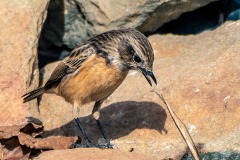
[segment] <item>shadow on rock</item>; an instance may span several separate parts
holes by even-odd
[[[136,129],[140,129],[145,128],[150,129],[154,129],[161,133],[162,131],[167,132],[164,128],[165,123],[167,115],[165,110],[158,104],[151,102],[143,102],[128,101],[122,102],[112,104],[102,109],[101,110],[100,120],[104,127],[105,131],[110,139],[116,139],[127,135]],[[74,136],[81,135],[75,122],[72,121],[58,128],[52,130],[46,131],[42,134],[44,138],[45,137],[53,135]],[[101,134],[95,122],[95,121],[91,115],[84,117],[79,117],[90,139],[95,142],[100,138],[102,138]]]

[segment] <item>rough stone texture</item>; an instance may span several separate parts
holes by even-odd
[[[165,97],[185,124],[188,128],[195,142],[199,146],[200,150],[204,152],[232,150],[240,152],[239,146],[240,142],[239,135],[240,127],[237,122],[240,118],[239,114],[240,112],[239,107],[240,103],[239,94],[239,83],[240,67],[239,63],[240,58],[239,53],[240,44],[238,42],[240,39],[239,25],[240,21],[225,24],[216,30],[204,32],[198,35],[180,36],[169,35],[165,36],[156,35],[149,38],[153,46],[157,56],[156,58],[161,60],[155,63],[157,75],[162,75],[158,78],[159,82],[158,89]],[[165,153],[169,150],[175,150],[180,153],[183,144],[176,146],[176,142],[166,145],[170,147],[165,149]],[[177,133],[172,130],[173,136],[167,126],[165,126],[169,131],[169,137],[175,141],[177,137]]]
[[[30,149],[24,146],[21,146],[19,142],[17,137],[12,137],[10,138],[5,140],[1,140],[0,149],[1,160],[15,160],[24,159],[22,160],[28,159],[28,158],[30,154]]]
[[[136,28],[145,33],[151,33],[157,30],[159,27],[168,22],[179,17],[182,13],[194,10],[216,0],[186,0],[182,1],[176,0],[135,0],[129,1],[127,0],[123,1],[109,0],[105,1],[99,0],[73,0],[65,1],[62,0],[58,1],[51,1],[49,8],[48,18],[44,27],[40,45],[40,49],[44,50],[53,47],[61,47],[65,45],[71,48],[75,47],[79,43],[92,37],[92,36],[109,30],[121,28]]]
[[[31,148],[40,149],[67,149],[71,147],[69,146],[77,141],[77,137],[69,137],[57,136],[53,136],[46,138],[34,138],[31,136],[24,133],[20,133],[19,138],[20,144],[23,145],[27,146]]]
[[[184,122],[201,152],[221,151],[229,150],[240,151],[240,127],[239,123],[240,119],[240,94],[239,89],[240,85],[240,81],[239,77],[240,73],[240,56],[239,52],[240,48],[240,33],[239,31],[240,21],[227,23],[215,30],[211,31],[207,31],[200,34],[180,36],[168,34],[169,35],[154,35],[149,38],[153,46],[155,54],[154,72],[158,81],[158,85],[156,88],[166,99],[180,119]],[[162,102],[154,93],[150,92],[151,88],[145,79],[142,75],[134,71],[129,74],[127,78],[123,83],[107,100],[103,105],[100,118],[104,126],[108,136],[115,147],[125,151],[131,151],[147,155],[155,156],[161,159],[166,158],[180,159],[187,149],[186,145]],[[44,136],[57,135],[75,136],[79,134],[77,127],[72,120],[72,114],[71,105],[67,103],[60,97],[46,94],[42,98],[40,109],[45,129]],[[89,114],[91,113],[92,103],[80,109],[80,116],[90,138],[95,142],[101,141],[101,135],[93,119]],[[51,71],[57,63],[48,65],[45,69],[45,80],[50,76]]]
[[[0,1],[0,9],[1,7],[0,15],[1,19],[0,28],[0,76],[1,74],[0,83],[0,141],[2,145],[0,150],[5,154],[1,154],[4,158],[2,159],[18,159],[23,158],[26,153],[30,152],[23,149],[25,148],[20,146],[16,136],[20,133],[20,130],[26,130],[26,126],[31,126],[27,132],[35,132],[42,126],[37,122],[38,115],[36,101],[31,103],[23,104],[21,96],[26,92],[28,88],[32,88],[38,86],[38,73],[36,55],[37,57],[37,48],[38,38],[44,19],[47,0],[26,0],[22,1],[14,0],[9,1]],[[33,119],[30,117],[36,117]]]
[[[138,154],[134,153],[124,152],[120,150],[104,149],[84,148],[80,149],[64,150],[60,150],[48,151],[41,154],[36,158],[33,159],[36,160],[55,160],[56,158],[59,160],[77,160],[81,159],[94,160],[96,159],[101,160],[131,160],[135,159],[140,160],[156,160],[157,158],[149,156]]]

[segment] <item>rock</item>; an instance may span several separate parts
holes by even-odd
[[[239,131],[240,127],[236,119],[240,119],[239,112],[239,93],[237,89],[239,86],[239,66],[238,62],[240,59],[238,52],[240,46],[237,42],[240,40],[239,27],[240,21],[235,22],[229,22],[213,31],[208,31],[197,35],[179,36],[169,34],[164,36],[156,35],[149,37],[155,51],[157,60],[155,64],[155,69],[157,73],[159,82],[158,91],[162,93],[178,115],[186,125],[194,140],[201,152],[213,152],[229,150],[239,151]],[[172,127],[165,125],[168,131],[168,135],[172,139],[166,140],[168,148],[163,149],[166,152],[175,150],[177,154],[184,151],[184,147],[180,147],[185,143],[177,143],[177,131],[173,131],[174,124]]]
[[[0,4],[1,9],[0,16],[2,18],[0,26],[0,75],[1,75],[0,82],[0,140],[2,146],[0,150],[5,154],[2,154],[5,159],[20,159],[26,156],[25,153],[29,154],[29,151],[23,150],[26,148],[20,146],[17,137],[22,129],[28,132],[36,132],[42,127],[37,118],[39,118],[36,101],[34,102],[23,104],[21,96],[28,90],[38,86],[38,81],[37,52],[38,37],[44,20],[47,0],[40,1],[36,0],[25,0],[23,1],[13,0],[11,1],[1,1]],[[26,130],[30,125],[31,127]]]
[[[6,160],[16,160],[20,159],[27,160],[30,154],[30,148],[25,147],[21,146],[19,142],[17,137],[12,137],[10,138],[5,140],[1,140],[0,149],[0,151],[1,159]],[[3,144],[5,145],[2,145]]]
[[[120,150],[116,149],[105,149],[87,148],[81,148],[77,149],[65,150],[60,150],[48,151],[41,154],[36,158],[33,159],[36,160],[55,160],[56,158],[59,160],[72,160],[85,159],[92,160],[96,159],[101,160],[113,160],[111,159],[118,160],[131,160],[135,159],[140,160],[156,160],[157,158],[149,156],[139,154],[128,152],[124,152]]]
[[[69,1],[51,1],[50,3],[48,17],[45,24],[40,41],[40,49],[43,50],[58,47],[66,46],[72,48],[81,42],[91,38],[92,36],[109,30],[123,28],[136,28],[145,33],[151,33],[157,30],[159,27],[168,22],[179,17],[183,13],[202,7],[216,0],[189,0],[179,1],[171,0],[165,1],[147,0],[121,1],[107,0],[109,1],[95,0],[86,1],[80,0],[71,0]]]
[[[24,133],[20,133],[19,138],[20,144],[23,145],[27,146],[31,148],[40,149],[67,149],[71,147],[69,146],[77,141],[77,137],[69,137],[57,136],[53,136],[46,138],[34,138],[31,136]]]
[[[239,30],[240,21],[226,23],[217,29],[212,31],[208,31],[195,35],[162,35],[158,34],[150,36],[149,39],[153,47],[155,54],[154,73],[158,81],[158,85],[154,88],[162,94],[178,116],[186,126],[190,133],[198,148],[202,152],[213,152],[229,150],[240,151],[240,138],[239,140],[240,127],[239,123],[240,119],[240,97],[239,93],[240,83],[240,67],[239,63],[240,59],[239,48],[240,33]],[[107,99],[102,108],[100,119],[114,147],[124,151],[132,151],[141,154],[158,157],[160,159],[168,158],[179,159],[186,153],[187,147],[185,143],[171,118],[166,108],[161,101],[154,93],[150,92],[151,88],[143,76],[133,70],[128,76],[121,86]],[[40,105],[40,109],[45,130],[42,136],[75,136],[80,134],[76,125],[72,120],[72,114],[71,105],[67,103],[60,97],[53,95],[45,94],[42,98]],[[96,143],[101,140],[101,135],[93,119],[90,115],[92,107],[92,103],[81,108],[80,116],[87,133],[92,141]],[[47,79],[57,63],[49,64],[45,69],[44,79]]]
[[[232,10],[230,12],[227,18],[227,19],[232,21],[237,20],[239,20],[240,18],[240,1],[238,0],[233,0],[231,1],[225,1],[231,4],[230,5],[230,6]]]

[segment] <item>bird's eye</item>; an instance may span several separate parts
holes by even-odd
[[[134,55],[134,61],[138,63],[142,62],[141,61],[140,57],[138,55]]]

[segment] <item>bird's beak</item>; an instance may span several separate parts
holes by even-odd
[[[151,83],[150,76],[156,85],[157,85],[157,81],[152,71],[147,71],[146,69],[139,67],[138,68],[138,69],[144,76],[150,85],[152,86],[152,81]]]

